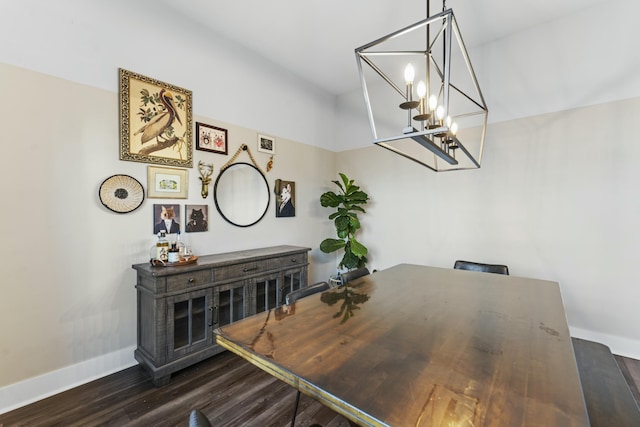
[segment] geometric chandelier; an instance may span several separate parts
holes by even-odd
[[[480,168],[488,115],[488,111],[452,10],[447,9],[443,0],[443,11],[431,16],[427,0],[427,18],[356,49],[356,58],[374,143],[436,171],[443,171]]]

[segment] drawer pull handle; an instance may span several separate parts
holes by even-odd
[[[188,283],[194,283],[195,281],[195,279],[193,278],[189,278],[188,281]]]
[[[296,263],[297,261],[297,259],[296,258],[292,258],[291,261],[291,262]]]
[[[243,272],[247,273],[246,272],[258,270],[258,267],[248,268],[244,267],[246,268],[243,268]]]

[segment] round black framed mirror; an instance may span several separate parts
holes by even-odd
[[[220,172],[215,182],[213,196],[216,207],[221,216],[228,222],[239,227],[249,227],[260,221],[266,215],[270,202],[271,196],[266,178],[256,166],[248,163],[238,162],[230,165]]]

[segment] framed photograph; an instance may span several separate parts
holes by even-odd
[[[162,167],[152,166],[148,166],[148,198],[177,198],[186,199],[188,196],[188,169],[183,169]]]
[[[201,232],[208,231],[208,205],[191,205],[187,204],[185,207],[185,218],[186,222],[185,231],[190,233],[191,232]]]
[[[164,230],[167,235],[177,233],[180,229],[180,206],[176,204],[154,204],[153,206],[154,224],[153,231],[156,236],[160,231]]]
[[[120,138],[120,160],[124,160],[183,167],[192,167],[193,159],[192,128],[192,92],[188,90],[119,68]]]
[[[274,191],[276,195],[276,217],[295,217],[295,182],[276,179],[274,187]]]
[[[228,152],[228,147],[227,130],[222,128],[217,127],[198,122],[196,122],[196,149],[226,155]]]
[[[263,135],[258,134],[258,151],[270,154],[275,154],[275,144],[276,142],[274,137]]]

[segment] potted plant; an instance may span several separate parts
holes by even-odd
[[[344,173],[339,173],[342,182],[337,180],[331,181],[339,187],[339,193],[328,191],[321,195],[320,200],[322,206],[337,209],[328,218],[334,222],[338,238],[328,238],[323,240],[320,245],[320,249],[325,253],[330,253],[340,250],[344,250],[344,255],[338,266],[338,269],[344,268],[349,270],[366,266],[368,249],[362,244],[356,240],[355,235],[360,226],[358,213],[366,213],[362,206],[368,202],[369,196],[356,185]]]

